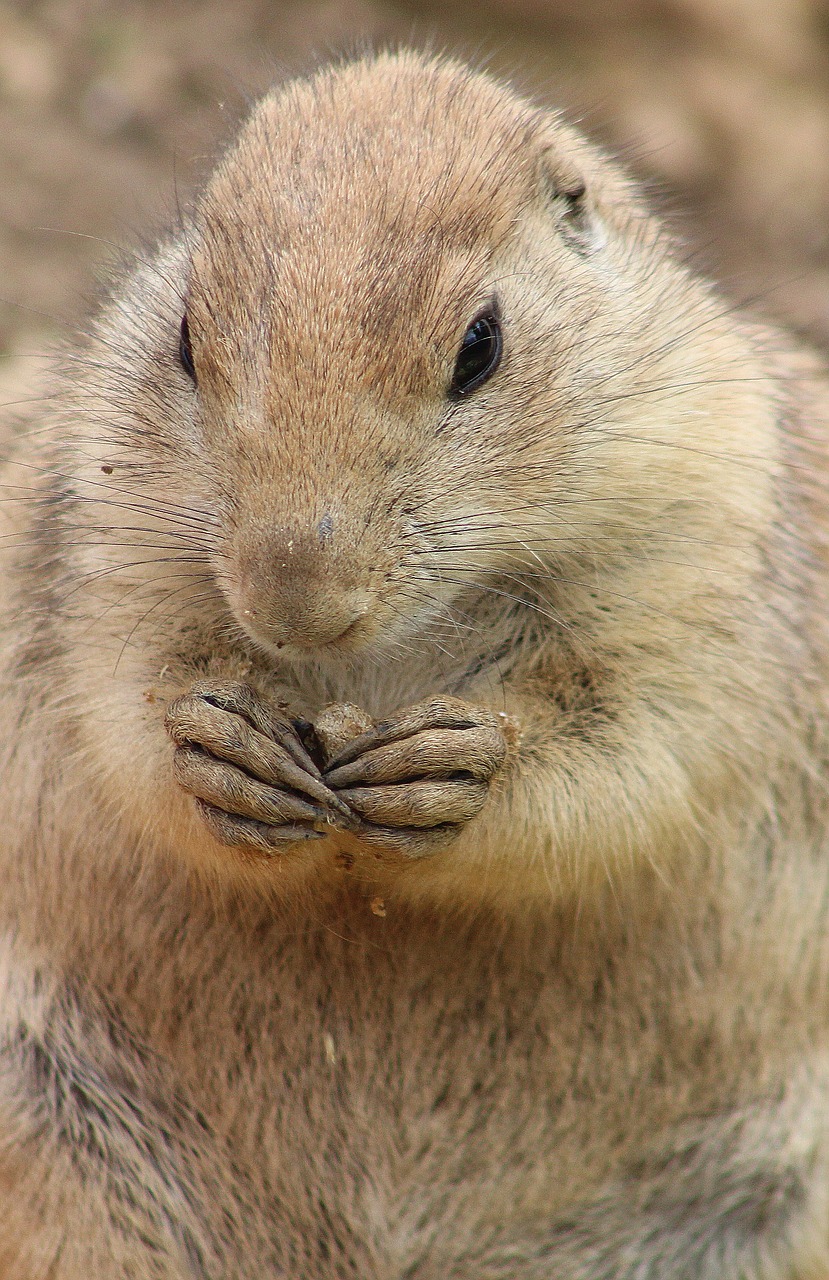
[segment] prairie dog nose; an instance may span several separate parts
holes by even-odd
[[[266,536],[257,537],[255,546],[243,559],[240,612],[244,625],[258,637],[276,645],[291,643],[310,648],[327,645],[343,638],[350,629],[370,612],[375,596],[352,556],[336,545],[334,519],[327,511],[316,523],[303,529],[292,527],[273,530]]]

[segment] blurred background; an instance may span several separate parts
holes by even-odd
[[[0,378],[5,401],[32,381],[43,353],[56,334],[85,311],[114,243],[127,244],[168,219],[187,199],[252,98],[276,78],[307,69],[329,54],[406,40],[482,60],[542,100],[557,104],[635,168],[698,260],[738,298],[751,298],[829,347],[829,0],[221,0],[96,2],[92,0],[0,0]]]

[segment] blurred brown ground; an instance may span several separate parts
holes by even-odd
[[[247,103],[275,78],[308,67],[328,54],[376,43],[411,41],[482,59],[544,100],[562,106],[654,183],[655,197],[698,256],[738,298],[760,295],[760,304],[829,345],[829,0],[387,0],[207,0],[203,3],[0,0],[0,392],[7,401],[28,384],[54,334],[82,312],[114,242],[128,245],[183,204]]]

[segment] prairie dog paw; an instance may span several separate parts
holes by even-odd
[[[446,696],[412,706],[356,735],[326,760],[322,778],[363,822],[355,834],[368,843],[415,857],[446,845],[485,804],[490,783],[502,765],[507,751],[507,740],[496,712]]]
[[[266,703],[249,685],[204,680],[194,684],[189,693],[169,703],[164,723],[176,747],[173,763],[174,776],[183,789],[193,797],[210,832],[223,844],[268,854],[295,843],[324,836],[329,826],[355,826],[355,819],[344,800],[333,792],[304,746],[292,721],[278,708]]]

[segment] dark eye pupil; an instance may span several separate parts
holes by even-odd
[[[485,315],[476,319],[466,331],[457,358],[449,392],[459,397],[468,394],[482,384],[495,370],[500,360],[502,345],[500,326],[493,315]]]
[[[179,359],[184,370],[195,384],[197,380],[191,345],[188,318],[185,314],[181,322],[179,348]]]

